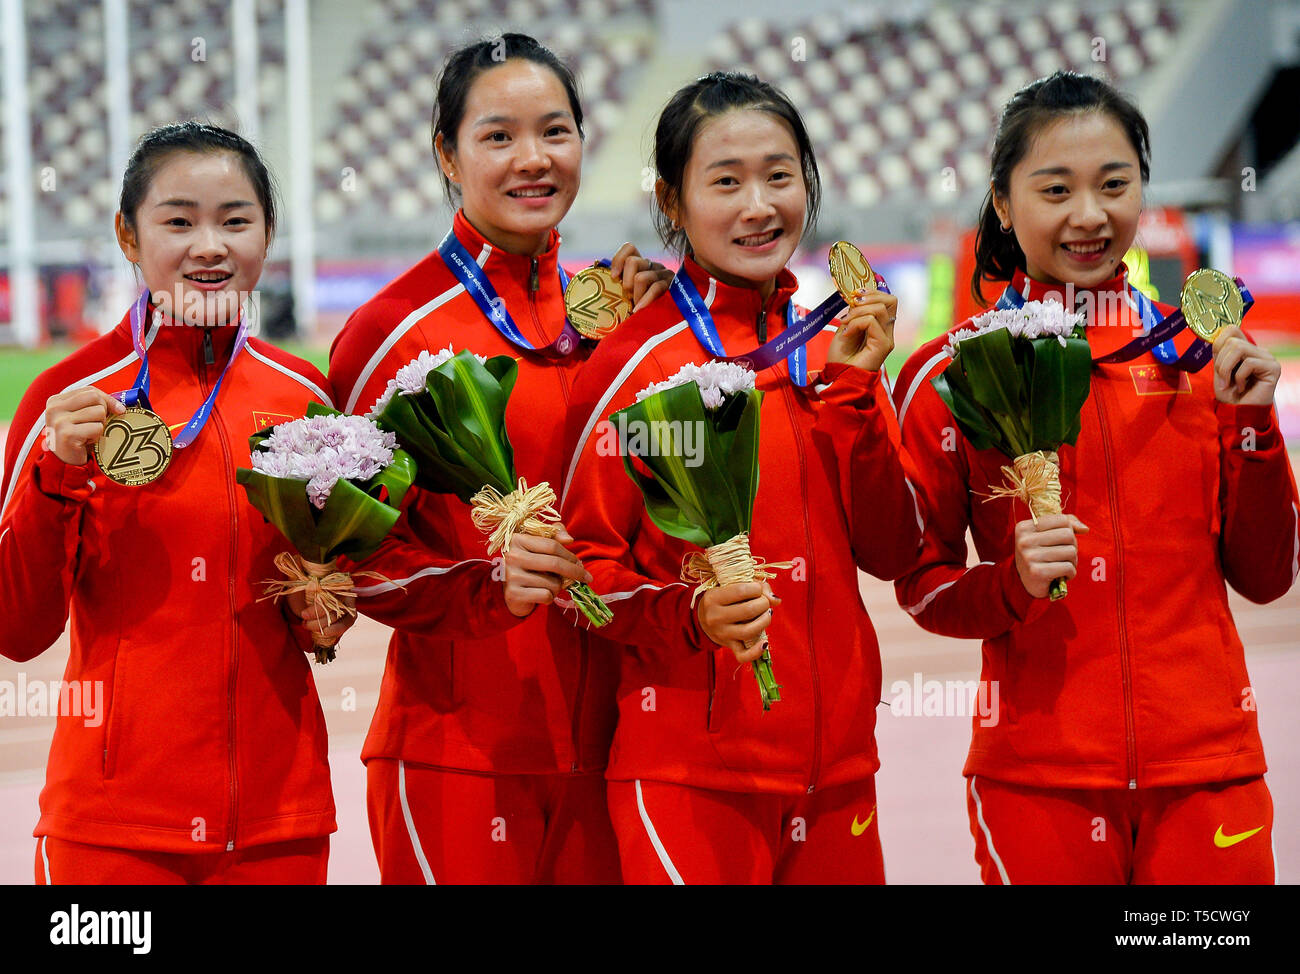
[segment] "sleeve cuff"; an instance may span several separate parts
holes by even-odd
[[[66,464],[53,453],[44,450],[33,467],[34,485],[44,494],[51,497],[79,502],[85,502],[97,488],[92,478],[98,467],[91,459],[81,465]]]
[[[1012,617],[1020,622],[1024,622],[1033,608],[1036,600],[1023,585],[1016,568],[1014,554],[1004,559],[999,566],[1002,582],[1002,588],[1005,604]]]
[[[1235,405],[1216,402],[1215,409],[1221,434],[1226,443],[1236,442],[1240,444],[1243,429],[1254,429],[1254,453],[1273,448],[1280,443],[1281,436],[1272,405]]]
[[[824,392],[826,387],[836,384],[836,392],[846,389],[851,390],[853,398],[871,398],[881,379],[881,372],[865,370],[846,363],[828,363],[822,370],[817,380]]]

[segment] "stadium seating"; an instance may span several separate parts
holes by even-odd
[[[575,69],[584,106],[585,152],[590,156],[622,117],[621,106],[639,66],[646,60],[653,43],[646,0],[462,0],[436,3],[431,0],[383,0],[384,10],[361,45],[351,72],[356,84],[339,87],[337,104],[318,140],[315,163],[317,216],[325,225],[378,212],[399,220],[414,220],[441,201],[443,194],[430,142],[430,121],[437,75],[450,50],[492,32],[502,20],[524,25]],[[574,16],[585,9],[593,16]]]
[[[1142,74],[1171,46],[1182,19],[1176,0],[1098,1],[1086,13],[1067,0],[1029,9],[960,4],[927,6],[911,20],[880,5],[849,6],[776,29],[766,21],[739,19],[711,42],[706,67],[749,69],[782,86],[802,110],[820,157],[828,198],[861,207],[916,192],[938,204],[987,179],[987,151],[998,108],[1013,89],[1061,66],[1103,72],[1124,86]],[[360,17],[336,74],[348,80],[317,96],[313,163],[317,218],[327,227],[355,221],[416,220],[441,202],[442,191],[428,142],[435,75],[450,49],[510,23],[531,31],[576,68],[586,112],[588,165],[616,125],[641,71],[656,53],[655,0],[375,0]],[[109,172],[102,6],[73,0],[45,0],[27,6],[33,162],[38,178],[53,171],[54,189],[37,194],[37,218],[42,237],[75,236],[106,226],[115,207],[120,174]],[[199,115],[233,125],[229,5],[225,0],[177,0],[168,4],[129,0],[133,136],[162,121]],[[264,115],[283,110],[285,63],[281,0],[259,0],[259,97]],[[1104,60],[1095,60],[1097,37],[1105,42]]]
[[[49,174],[37,197],[36,217],[43,237],[72,236],[110,226],[120,187],[120,174],[109,170],[103,5],[72,0],[45,0],[26,5],[33,162],[39,181],[46,167],[52,171],[54,189],[47,190]],[[131,63],[131,138],[160,123],[199,116],[220,124],[235,125],[229,19],[230,7],[226,0],[182,0],[162,5],[130,0],[128,38]],[[259,99],[264,113],[282,86],[284,54],[281,4],[276,0],[260,0],[257,6],[259,21]]]
[[[936,204],[988,179],[988,150],[1000,107],[1013,91],[1029,81],[1062,68],[1101,73],[1123,86],[1148,69],[1169,47],[1179,26],[1179,6],[1165,0],[1135,0],[1122,4],[1089,4],[1087,13],[1070,1],[1034,9],[956,5],[933,8],[910,22],[884,18],[880,8],[853,8],[821,15],[795,27],[774,28],[764,21],[741,20],[713,41],[710,60],[712,69],[747,69],[781,86],[801,109],[819,157],[828,192],[861,207],[904,194],[920,193]]]

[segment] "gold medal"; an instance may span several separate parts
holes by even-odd
[[[117,483],[128,486],[137,486],[150,483],[159,478],[169,465],[173,448],[172,437],[164,421],[152,411],[139,406],[132,406],[124,413],[113,417],[106,422],[103,434],[93,447],[94,456],[105,476]]]
[[[579,333],[588,338],[599,339],[610,333],[632,313],[632,303],[619,281],[607,267],[595,265],[575,274],[566,288],[564,295],[567,317]]]
[[[855,300],[854,295],[858,290],[873,291],[877,290],[875,275],[866,258],[856,246],[845,241],[838,241],[831,245],[828,259],[829,269],[841,296],[851,305]]]
[[[1223,328],[1240,325],[1244,312],[1244,303],[1240,292],[1231,278],[1221,271],[1203,268],[1195,271],[1187,278],[1181,293],[1181,309],[1188,326],[1203,340],[1212,343]]]

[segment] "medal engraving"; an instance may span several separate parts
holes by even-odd
[[[873,291],[877,290],[875,275],[866,258],[857,247],[845,241],[838,241],[831,246],[828,259],[829,269],[839,291],[846,302],[853,303],[855,292],[859,290]]]
[[[95,458],[103,473],[112,481],[127,486],[137,486],[150,483],[159,478],[169,465],[173,448],[172,438],[163,420],[154,413],[138,406],[132,406],[124,413],[110,419],[105,425],[103,434],[93,447]]]
[[[1231,278],[1217,270],[1204,268],[1193,272],[1186,280],[1181,295],[1181,309],[1189,327],[1203,340],[1212,343],[1223,328],[1240,325],[1244,311],[1244,303],[1240,292]]]
[[[609,334],[631,314],[632,303],[620,283],[608,268],[598,265],[579,271],[570,281],[563,296],[569,321],[586,338],[599,339]]]

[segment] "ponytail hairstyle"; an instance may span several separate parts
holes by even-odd
[[[124,223],[133,233],[137,232],[136,213],[148,192],[154,176],[166,161],[177,152],[186,151],[202,154],[229,152],[236,156],[252,186],[264,213],[268,246],[274,234],[276,223],[276,188],[269,170],[254,147],[246,140],[234,132],[211,124],[193,120],[157,127],[143,136],[136,145],[124,173],[118,207]]]
[[[1107,114],[1123,129],[1138,156],[1142,183],[1147,184],[1150,173],[1148,124],[1136,105],[1106,81],[1073,72],[1060,71],[1030,83],[1015,93],[1003,110],[996,133],[991,160],[991,188],[984,200],[976,233],[974,270],[971,282],[971,294],[983,307],[988,305],[981,286],[983,281],[1010,281],[1016,271],[1025,269],[1026,259],[1014,233],[1003,231],[993,203],[994,195],[1005,200],[1010,196],[1010,173],[1026,154],[1032,141],[1045,126],[1067,115],[1093,111]]]
[[[442,134],[444,150],[455,151],[457,134],[463,120],[469,91],[478,76],[513,59],[526,60],[550,69],[564,87],[580,140],[584,138],[583,115],[574,74],[554,53],[531,36],[518,33],[504,33],[461,47],[449,55],[438,77],[431,126],[431,141],[436,151],[437,137]],[[444,171],[439,167],[445,197],[454,204],[457,191]]]
[[[702,123],[731,111],[747,109],[768,112],[785,122],[791,130],[799,149],[800,163],[807,193],[807,203],[804,234],[811,233],[815,228],[821,204],[821,185],[819,172],[811,142],[799,113],[787,96],[776,87],[752,75],[735,72],[714,72],[698,79],[676,92],[660,115],[655,134],[654,164],[658,177],[664,181],[669,203],[680,201],[683,188],[685,170]],[[680,255],[690,254],[690,246],[684,229],[674,226],[654,193],[653,216],[655,228],[666,247]]]

